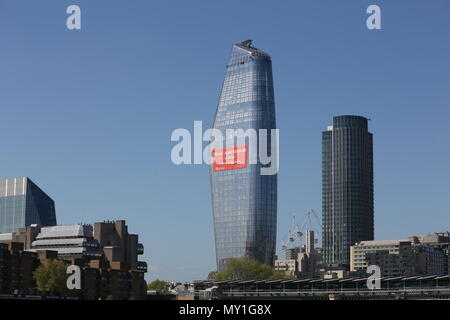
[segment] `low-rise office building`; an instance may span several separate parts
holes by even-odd
[[[315,242],[314,231],[310,230],[306,234],[306,244],[298,247],[288,248],[284,248],[286,259],[275,260],[275,265],[274,263],[275,270],[283,271],[287,274],[298,277],[316,277],[319,273],[321,262],[321,248],[315,248]]]
[[[382,276],[399,276],[413,274],[415,270],[414,267],[415,263],[410,240],[383,240],[379,241],[362,241],[350,247],[350,272],[353,272],[367,269],[368,265],[377,265],[381,267]]]
[[[450,236],[443,234],[432,234],[421,237],[412,237],[402,240],[385,240],[363,241],[351,246],[350,253],[351,262],[350,267],[350,272],[363,272],[371,265],[378,265],[381,270],[381,276],[386,277],[404,276],[411,275],[445,275],[450,274],[449,269],[449,248]]]
[[[295,259],[282,259],[280,260],[275,260],[274,269],[277,271],[281,271],[289,275],[293,276],[297,275],[298,271],[298,261]]]
[[[27,250],[34,251],[45,249],[57,251],[59,259],[72,260],[79,260],[87,262],[93,259],[101,259],[102,253],[99,243],[93,236],[93,226],[86,224],[78,224],[76,225],[71,225],[48,227],[44,227],[40,228],[40,232],[36,235],[35,240],[31,242],[31,247]]]

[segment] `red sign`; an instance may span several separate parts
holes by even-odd
[[[247,156],[248,148],[246,144],[241,146],[231,147],[230,148],[214,149],[212,150],[213,164],[213,172],[221,171],[239,169],[247,167]]]

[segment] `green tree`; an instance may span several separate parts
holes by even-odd
[[[37,286],[40,291],[49,291],[54,292],[60,294],[64,294],[68,292],[66,283],[68,276],[66,272],[67,266],[63,261],[59,260],[49,260],[46,264],[42,264],[33,272],[33,277],[36,282]]]
[[[169,282],[157,279],[148,284],[148,289],[150,290],[154,290],[162,292],[167,292],[169,289]]]
[[[208,275],[207,280],[215,280],[217,275],[217,271],[211,271]]]
[[[261,263],[253,259],[241,258],[231,258],[228,259],[224,270],[216,274],[216,280],[255,280],[276,279],[280,279],[291,278],[291,276],[287,275],[283,272],[274,270],[273,268],[267,265]]]

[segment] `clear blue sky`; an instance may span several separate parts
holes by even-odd
[[[182,281],[204,278],[215,266],[209,175],[207,166],[175,166],[170,162],[171,132],[177,128],[192,129],[194,120],[202,120],[209,126],[212,122],[231,46],[243,40],[254,39],[254,45],[271,54],[273,61],[277,115],[281,144],[278,221],[278,249],[286,235],[294,212],[302,216],[311,208],[321,213],[321,132],[331,123],[333,115],[356,114],[371,118],[370,129],[374,133],[375,173],[375,234],[377,239],[392,239],[450,229],[450,4],[449,0],[368,1],[364,0],[252,1],[130,1],[44,0],[36,1],[0,0],[0,66],[1,178],[29,176],[56,201],[58,223],[65,224],[126,218],[131,232],[138,233],[145,248],[144,258],[152,268],[147,279],[172,279]],[[65,26],[66,7],[76,3],[82,8],[82,31],[68,31]],[[369,31],[366,27],[366,7],[376,3],[382,8],[382,31]]]

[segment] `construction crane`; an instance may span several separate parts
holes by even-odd
[[[300,240],[303,234],[300,231],[299,227],[296,223],[296,216],[297,215],[293,214],[291,227],[289,230],[286,240],[282,242],[282,249],[284,250],[292,248],[298,246],[300,242]]]
[[[305,220],[300,230],[305,232],[310,231],[314,231],[316,235],[318,235],[321,228],[321,223],[317,215],[313,209],[311,209],[306,215]],[[315,238],[315,243],[317,243],[319,239]],[[314,221],[313,223],[313,219],[314,217]]]
[[[305,242],[304,235],[309,231],[314,231],[316,236],[315,235],[314,243],[318,244],[318,238],[316,238],[321,228],[321,224],[320,220],[317,215],[313,209],[312,209],[305,214],[305,218],[301,227],[295,222],[296,215],[294,213],[292,220],[292,224],[290,229],[288,233],[287,240],[282,242],[282,249],[284,250],[302,246]]]

